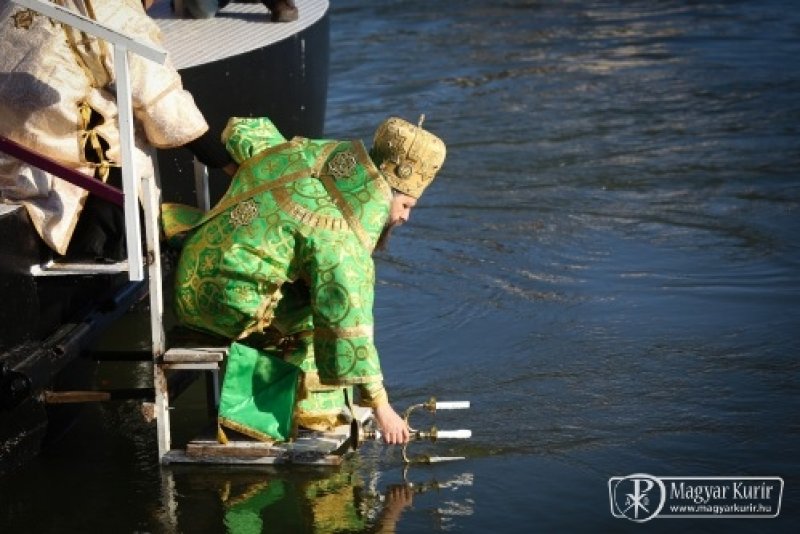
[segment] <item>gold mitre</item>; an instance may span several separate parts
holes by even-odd
[[[381,124],[376,131],[371,154],[373,160],[380,169],[392,188],[418,199],[426,187],[431,183],[444,161],[447,148],[442,140],[421,127],[424,118],[422,114],[417,126],[397,117],[390,117]]]

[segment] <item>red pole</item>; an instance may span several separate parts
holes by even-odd
[[[49,158],[33,151],[7,138],[0,136],[0,150],[18,159],[85,189],[95,195],[119,206],[123,206],[123,192],[116,188],[73,169],[68,168]]]

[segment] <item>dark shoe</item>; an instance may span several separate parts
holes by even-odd
[[[263,0],[263,2],[267,7],[270,10],[272,22],[292,22],[298,20],[299,16],[299,12],[293,0]]]

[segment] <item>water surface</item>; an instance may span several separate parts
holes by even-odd
[[[441,427],[469,427],[475,432],[470,442],[435,444],[437,453],[468,456],[465,462],[403,470],[398,449],[371,446],[339,470],[160,468],[154,464],[155,430],[139,422],[134,406],[102,406],[83,420],[62,446],[2,484],[2,532],[368,532],[393,522],[398,532],[586,532],[613,531],[780,532],[797,523],[800,502],[798,336],[800,303],[798,216],[800,200],[800,13],[787,1],[503,1],[337,0],[332,7],[332,59],[326,136],[370,139],[375,126],[390,113],[415,121],[424,112],[427,126],[448,142],[448,158],[440,176],[377,263],[376,335],[391,397],[398,408],[429,398],[472,400],[471,411],[437,419]],[[787,484],[780,518],[773,520],[654,520],[644,526],[610,516],[607,485],[609,477],[642,472],[665,476],[782,476]],[[416,484],[412,502],[398,498],[397,486],[407,480]],[[177,422],[203,411],[189,401]]]

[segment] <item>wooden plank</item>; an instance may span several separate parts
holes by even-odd
[[[166,351],[163,358],[164,363],[190,363],[213,362],[221,362],[227,353],[227,347],[176,347]]]
[[[111,399],[111,393],[104,391],[44,391],[44,400],[46,404],[60,404],[73,403],[98,402],[107,401]]]
[[[308,458],[299,457],[290,458],[282,456],[267,456],[247,458],[237,457],[197,456],[188,456],[184,450],[173,449],[163,456],[162,462],[166,464],[177,463],[205,464],[228,465],[267,465],[288,464],[303,465],[326,466],[337,466],[341,465],[347,455],[329,455],[320,457]]]
[[[262,442],[247,438],[230,440],[224,445],[207,435],[189,442],[182,454],[176,454],[173,450],[168,457],[168,462],[186,462],[232,464],[250,463],[259,464],[339,465],[351,451],[348,446],[350,435],[350,425],[342,425],[329,432],[303,430],[293,442]]]
[[[83,262],[71,262],[60,260],[51,260],[41,265],[33,265],[30,270],[30,275],[38,277],[53,276],[94,275],[111,275],[125,272],[129,269],[127,260],[113,263]]]
[[[186,454],[190,456],[229,457],[234,457],[247,458],[269,456],[279,456],[285,454],[285,450],[280,448],[275,447],[272,443],[261,442],[231,441],[227,444],[221,444],[215,440],[193,440],[186,445]]]
[[[207,371],[214,371],[219,370],[219,362],[192,362],[190,363],[164,363],[159,365],[165,370],[184,370]]]
[[[111,390],[86,390],[64,391],[43,391],[43,397],[45,404],[57,404],[78,403],[99,402],[125,400],[152,400],[154,393],[153,388],[118,388]]]
[[[272,456],[289,453],[330,453],[342,447],[349,440],[349,425],[340,431],[326,433],[318,432],[302,435],[294,441],[285,443],[265,442],[247,439],[233,439],[224,444],[219,443],[216,439],[206,438],[200,438],[193,440],[187,444],[187,453],[193,451],[199,453],[223,456],[227,455],[236,456],[249,456],[268,455]]]

